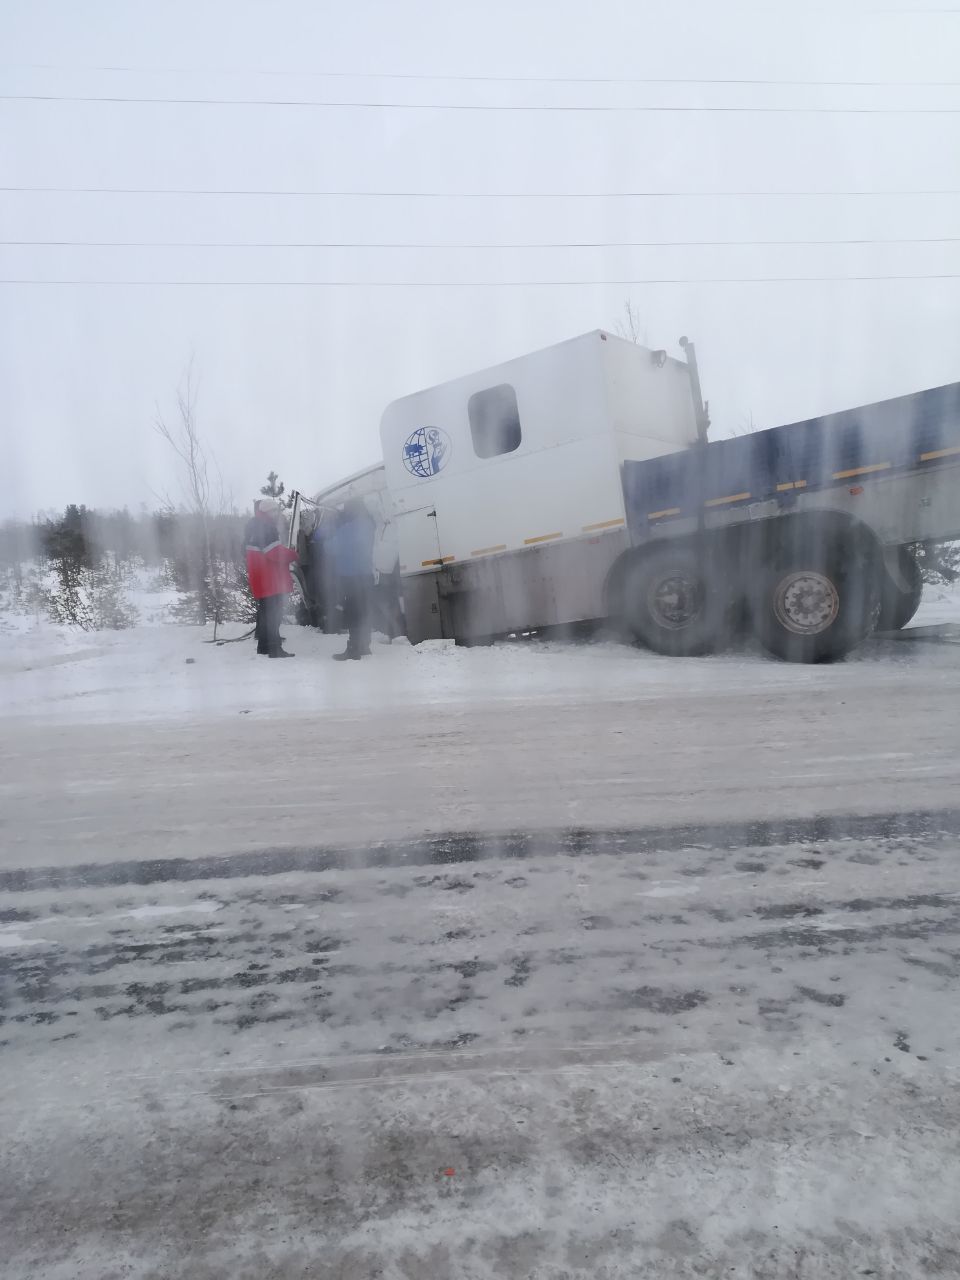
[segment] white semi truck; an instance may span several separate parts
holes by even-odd
[[[960,382],[737,438],[710,442],[692,346],[683,361],[598,331],[397,400],[387,407],[380,426],[384,463],[317,496],[329,506],[362,489],[377,518],[380,554],[396,545],[396,567],[410,641],[447,637],[469,645],[513,633],[608,620],[658,652],[680,655],[704,654],[722,645],[735,626],[750,625],[770,651],[792,661],[823,661],[847,653],[876,626],[902,627],[919,603],[920,577],[910,546],[960,539]]]

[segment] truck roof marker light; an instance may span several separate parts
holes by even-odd
[[[858,485],[849,488],[849,492],[851,496],[859,496],[863,494],[864,490],[863,486]]]
[[[616,518],[610,520],[589,524],[582,527],[582,532],[588,533],[610,529],[624,525],[626,521],[622,518]]]
[[[455,560],[455,556],[449,555],[444,557],[425,560],[421,561],[421,567],[433,567],[442,566]]]
[[[742,492],[735,494],[709,499],[704,502],[704,506],[709,507],[714,507],[748,499],[752,496],[750,492]]]
[[[562,538],[563,532],[555,532],[524,539],[524,545],[528,546]]]
[[[846,470],[839,471],[833,473],[833,479],[838,480],[851,478],[860,475],[891,469],[892,463],[888,461],[887,462],[871,464]]]
[[[924,462],[938,459],[943,457],[960,455],[960,446],[953,446],[924,453],[919,456],[919,461]]]

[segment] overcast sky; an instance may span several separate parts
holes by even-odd
[[[3,280],[237,282],[241,284],[0,284],[0,412],[4,441],[0,513],[25,513],[74,501],[134,507],[176,487],[171,461],[151,427],[157,402],[167,412],[191,352],[200,378],[199,423],[238,505],[244,507],[272,467],[292,486],[314,489],[379,458],[378,418],[390,399],[616,320],[629,295],[652,345],[675,349],[680,333],[695,337],[718,435],[749,419],[761,427],[960,378],[960,279],[492,286],[497,281],[695,280],[715,277],[960,276],[960,197],[960,114],[896,114],[889,109],[960,108],[960,7],[873,3],[688,3],[678,6],[632,0],[352,1],[244,0],[1,0],[0,95],[503,105],[869,108],[871,113],[563,112],[0,100],[0,186],[277,192],[604,193],[627,192],[958,192],[850,197],[703,195],[620,198],[452,198],[0,192],[0,239],[64,241],[548,245],[584,243],[602,247],[469,249],[0,246]],[[739,240],[925,240],[939,243],[611,247],[612,242]],[[485,287],[317,287],[319,281],[485,282]],[[775,84],[569,83],[584,78],[767,80]],[[484,77],[562,77],[558,84],[469,80]],[[880,81],[879,85],[788,84],[784,81]]]

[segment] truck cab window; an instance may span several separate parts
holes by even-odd
[[[516,394],[512,386],[502,384],[471,395],[468,402],[468,413],[474,450],[479,458],[489,458],[515,451],[520,445],[522,436]]]

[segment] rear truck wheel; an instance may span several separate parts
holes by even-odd
[[[635,638],[655,652],[672,656],[697,656],[715,651],[728,637],[727,602],[716,589],[716,575],[710,572],[709,562],[696,555],[692,548],[663,546],[642,556],[627,568],[622,585],[621,604],[622,618]]]
[[[761,569],[759,589],[752,600],[753,627],[762,644],[776,656],[788,661],[808,663],[830,662],[842,657],[855,647],[875,628],[879,601],[879,579],[876,556],[863,538],[831,538],[807,551],[794,548],[780,556],[777,563]]]
[[[923,585],[922,573],[915,557],[906,547],[901,546],[896,549],[896,557],[892,567],[886,564],[881,583],[880,607],[878,631],[892,631],[902,629],[914,616],[921,601]]]

